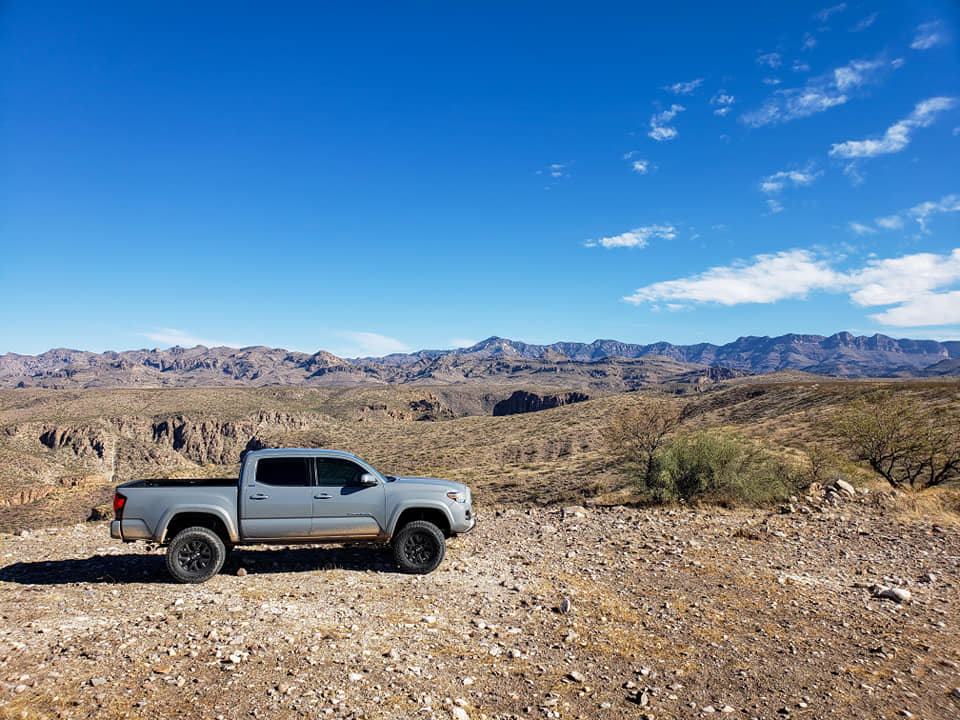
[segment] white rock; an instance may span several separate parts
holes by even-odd
[[[450,714],[453,720],[469,720],[469,715],[463,708],[458,706],[455,706],[450,709]]]
[[[835,482],[835,485],[840,492],[850,497],[854,497],[856,493],[855,488],[849,483],[841,479],[837,479]]]

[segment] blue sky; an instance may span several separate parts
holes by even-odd
[[[614,338],[630,342],[727,342],[741,335],[850,332],[908,337],[960,338],[960,11],[954,2],[740,3],[458,3],[54,3],[12,0],[0,6],[0,299],[0,352],[36,353],[57,346],[97,350],[196,344],[267,345],[353,356],[468,343],[494,334],[534,342]]]

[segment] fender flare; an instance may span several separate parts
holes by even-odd
[[[154,535],[161,544],[167,541],[167,530],[172,520],[177,516],[183,514],[195,514],[212,516],[222,522],[226,529],[231,543],[236,543],[240,541],[239,533],[234,520],[230,516],[222,507],[211,505],[179,505],[167,510],[161,518]]]
[[[438,511],[442,513],[447,521],[448,527],[452,527],[454,523],[453,516],[449,508],[442,501],[436,500],[412,500],[396,506],[388,518],[386,530],[391,537],[395,533],[397,522],[402,514],[406,511],[411,510],[423,510]]]

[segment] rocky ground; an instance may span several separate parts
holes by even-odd
[[[385,548],[315,547],[237,549],[218,578],[200,586],[169,583],[159,550],[111,541],[102,522],[0,537],[0,717],[258,718],[592,718],[596,717],[729,718],[955,718],[960,716],[960,535],[955,526],[900,522],[885,508],[889,494],[831,494],[799,499],[781,512],[623,508],[484,508],[475,533],[452,540],[442,568],[426,577],[397,574]]]

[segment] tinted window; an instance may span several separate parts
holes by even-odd
[[[256,481],[265,485],[295,487],[310,486],[308,458],[262,458],[257,462]]]
[[[366,471],[352,461],[334,458],[316,458],[318,485],[337,486],[359,484],[360,476]]]

